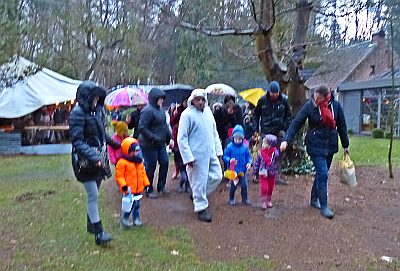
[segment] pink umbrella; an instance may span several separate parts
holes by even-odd
[[[107,106],[114,107],[127,106],[131,106],[141,104],[146,104],[148,103],[148,99],[147,95],[142,89],[138,88],[132,88],[127,86],[113,91],[109,94],[108,94],[105,100],[105,105]]]

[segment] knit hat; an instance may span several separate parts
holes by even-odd
[[[271,81],[269,85],[268,92],[273,93],[279,93],[280,89],[280,86],[278,82],[276,81]]]
[[[128,126],[126,122],[122,121],[118,121],[115,125],[115,130],[118,135],[118,136],[123,137],[125,133],[126,135],[128,132]]]
[[[129,153],[137,151],[140,151],[140,147],[138,143],[132,143],[129,148]]]
[[[236,125],[233,130],[232,136],[235,137],[239,137],[244,138],[244,130],[242,126],[240,125]]]
[[[278,141],[276,136],[271,134],[266,134],[268,135],[265,135],[263,139],[263,143],[267,143],[271,146],[273,147],[277,145]]]

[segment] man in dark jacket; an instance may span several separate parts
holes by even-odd
[[[328,173],[333,157],[334,153],[338,152],[338,134],[339,134],[344,151],[348,153],[349,142],[344,114],[340,103],[334,99],[334,95],[330,92],[328,88],[324,86],[320,86],[315,90],[313,95],[310,100],[306,102],[291,124],[285,137],[280,147],[283,152],[286,149],[288,144],[293,141],[295,135],[308,119],[308,129],[305,140],[307,148],[307,152],[310,156],[316,172],[311,192],[311,198],[310,205],[315,208],[319,209],[322,216],[330,219],[334,217],[334,214],[328,206],[328,195],[327,191]]]
[[[106,134],[105,125],[105,113],[103,108],[106,91],[102,86],[98,86],[94,82],[86,81],[78,86],[76,99],[78,103],[70,113],[69,122],[69,132],[72,145],[72,164],[75,175],[78,181],[82,182],[87,194],[87,231],[91,233],[95,234],[95,242],[99,245],[109,242],[111,238],[103,229],[102,223],[100,219],[98,207],[98,196],[100,185],[103,179],[111,177],[111,172],[109,164],[106,143],[116,148],[120,148],[120,144],[116,143]]]
[[[159,176],[157,186],[157,190],[159,193],[168,194],[169,192],[166,188],[166,182],[169,160],[166,150],[166,143],[173,147],[173,141],[171,138],[171,133],[167,124],[165,111],[162,107],[165,97],[165,92],[157,88],[154,88],[150,90],[148,97],[149,99],[149,103],[141,112],[138,126],[139,130],[139,141],[142,151],[147,175],[151,184],[147,191],[147,196],[150,198],[156,198],[159,196],[154,192],[153,183],[154,173],[156,168],[157,160],[159,164]]]
[[[136,106],[136,110],[131,113],[131,114],[127,116],[126,120],[129,129],[134,129],[133,136],[133,138],[138,139],[139,135],[139,131],[138,126],[139,124],[140,114],[142,110],[145,106],[145,104],[137,104]]]
[[[291,111],[287,96],[285,94],[281,93],[279,83],[275,81],[271,81],[268,88],[267,93],[259,100],[255,109],[254,108],[253,122],[253,126],[255,129],[255,131],[260,133],[262,137],[267,134],[272,134],[277,136],[279,142],[281,142],[285,133],[290,125],[291,119]],[[277,184],[286,184],[282,177],[280,173],[281,169],[281,159],[278,163],[278,169],[279,173],[276,179]]]

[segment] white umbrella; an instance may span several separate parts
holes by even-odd
[[[205,90],[206,93],[210,94],[223,96],[228,95],[236,96],[236,91],[230,86],[225,84],[219,83],[217,84],[213,84],[208,86]]]

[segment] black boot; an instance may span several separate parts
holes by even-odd
[[[203,222],[211,222],[212,220],[212,216],[208,211],[208,209],[204,209],[204,210],[198,212],[198,219]]]
[[[93,229],[93,224],[92,224],[88,215],[87,213],[87,232],[91,234],[95,234],[94,227]]]
[[[111,241],[112,239],[110,235],[106,232],[103,229],[102,222],[100,221],[98,222],[93,224],[94,229],[95,233],[95,241],[97,245],[103,245]]]

